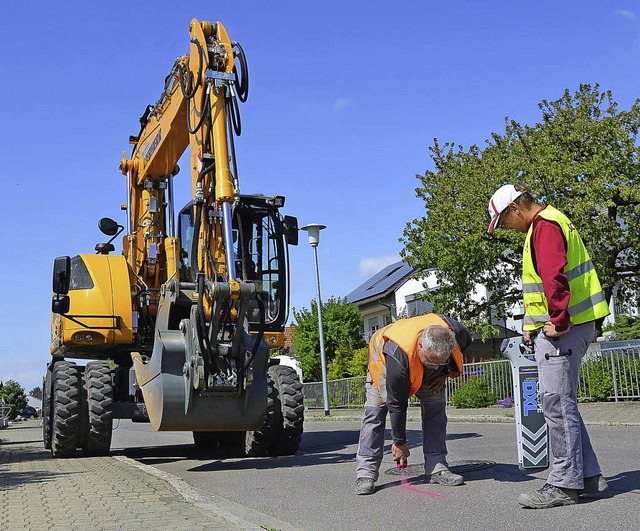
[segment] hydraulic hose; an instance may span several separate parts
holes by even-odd
[[[248,96],[249,84],[248,66],[247,65],[246,56],[242,47],[238,42],[233,42],[232,46],[238,49],[234,51],[234,56],[239,59],[240,67],[239,71],[234,64],[234,72],[236,75],[235,85],[239,100],[244,104],[247,100]]]
[[[193,77],[188,65],[182,66],[179,80],[183,95],[189,101],[195,94],[200,85],[202,77],[202,73],[204,62],[204,52],[200,43],[196,40],[192,42],[197,46],[199,63],[195,86],[192,86],[193,82]]]
[[[204,310],[204,273],[199,273],[197,278],[198,296],[196,320],[198,340],[201,351],[203,355],[202,357],[207,371],[211,374],[217,373],[217,368],[214,369],[212,361],[213,355],[210,342],[206,330],[206,318]]]

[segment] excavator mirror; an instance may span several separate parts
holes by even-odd
[[[288,216],[284,216],[285,233],[287,240],[288,244],[294,246],[298,245],[298,236],[299,232],[298,225],[298,221],[296,217],[286,215]]]
[[[120,227],[117,222],[109,218],[106,217],[99,220],[98,227],[102,233],[108,236],[113,236],[117,234]]]
[[[55,294],[52,300],[52,313],[61,314],[65,314],[69,312],[70,306],[70,297],[67,295],[61,295]]]
[[[71,260],[69,256],[64,256],[62,257],[58,257],[54,260],[53,277],[53,283],[52,290],[57,295],[65,295],[69,292],[70,280]]]

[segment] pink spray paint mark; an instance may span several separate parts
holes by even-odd
[[[400,469],[401,475],[401,487],[406,490],[419,493],[423,495],[432,497],[438,499],[444,498],[444,496],[434,493],[420,489],[408,483],[405,470],[406,464],[404,467],[398,464],[398,468]]]

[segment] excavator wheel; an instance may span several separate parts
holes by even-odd
[[[219,432],[219,447],[228,449],[241,447],[244,443],[246,437],[245,436],[246,432],[228,431]]]
[[[80,396],[79,371],[75,363],[64,361],[57,361],[54,366],[52,376],[51,427],[51,449],[53,457],[70,457],[74,455],[80,439],[80,406],[79,402]]]
[[[197,453],[209,454],[215,452],[218,446],[219,440],[219,432],[193,431],[193,438]]]
[[[280,416],[279,409],[276,408],[277,398],[277,392],[272,375],[269,373],[267,376],[268,392],[267,399],[267,409],[263,425],[260,430],[251,431],[247,431],[245,437],[245,455],[252,457],[263,457],[269,455],[274,440],[276,435],[276,427],[280,421]]]
[[[276,436],[272,446],[271,453],[281,456],[288,455],[295,455],[299,447],[302,438],[304,418],[304,407],[302,387],[296,372],[292,367],[281,365],[276,365],[269,368],[269,374],[274,381],[277,392],[276,407],[279,411],[279,423],[276,430]]]
[[[84,373],[84,388],[87,404],[85,421],[86,425],[85,435],[82,445],[84,454],[88,456],[100,456],[108,454],[111,446],[113,417],[112,409],[113,391],[111,372],[108,362],[101,362],[93,361],[86,365]]]
[[[51,399],[51,374],[48,368],[47,368],[45,377],[43,379],[43,390],[42,413],[43,419],[42,423],[43,433],[43,444],[45,449],[51,449],[52,434]]]

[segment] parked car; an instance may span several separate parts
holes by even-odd
[[[25,419],[34,418],[38,416],[38,412],[37,411],[34,407],[30,406],[25,407],[19,411],[16,418],[19,419],[17,418]]]

